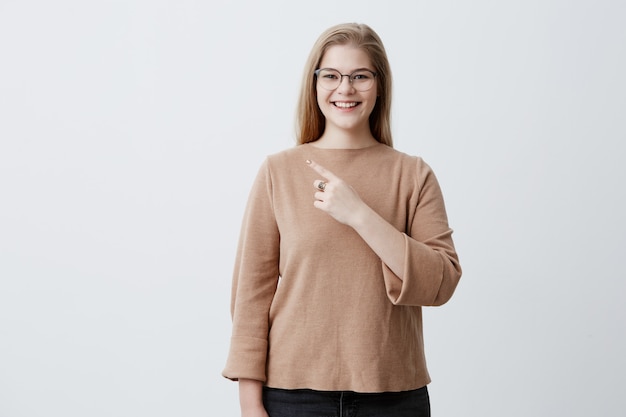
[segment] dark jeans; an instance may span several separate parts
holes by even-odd
[[[304,389],[300,390],[288,390],[264,387],[263,392],[263,400],[265,408],[270,417],[430,417],[430,405],[428,392],[426,386],[416,390],[397,392],[371,393],[356,393],[347,391],[335,392],[316,391]]]

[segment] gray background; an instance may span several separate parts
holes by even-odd
[[[332,24],[348,21],[367,22],[380,34],[387,48],[394,76],[393,130],[397,149],[426,158],[440,178],[465,275],[449,305],[425,310],[426,349],[433,381],[430,387],[434,416],[623,416],[626,383],[625,278],[623,263],[626,230],[624,197],[626,120],[626,5],[620,1],[314,1],[56,1],[0,0],[0,417],[43,416],[238,416],[236,385],[220,377],[230,337],[229,294],[234,251],[247,193],[260,163],[267,154],[292,146],[294,108],[305,59],[319,33]]]

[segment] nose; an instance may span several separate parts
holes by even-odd
[[[340,84],[337,88],[337,91],[346,93],[347,92],[351,92],[353,91],[353,87],[349,75],[341,75],[341,79]]]

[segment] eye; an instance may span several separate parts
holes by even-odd
[[[331,80],[335,80],[339,78],[337,73],[335,71],[325,70],[320,72],[320,78],[328,79]]]
[[[371,78],[372,78],[372,76],[369,72],[365,71],[360,71],[353,74],[352,77],[353,80],[367,80]]]

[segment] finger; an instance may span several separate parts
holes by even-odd
[[[337,177],[330,171],[314,161],[310,160],[306,160],[307,164],[313,169],[320,175],[325,178],[329,180],[337,179]]]
[[[325,191],[327,184],[325,181],[320,180],[316,180],[313,182],[313,186],[318,190],[322,192]]]

